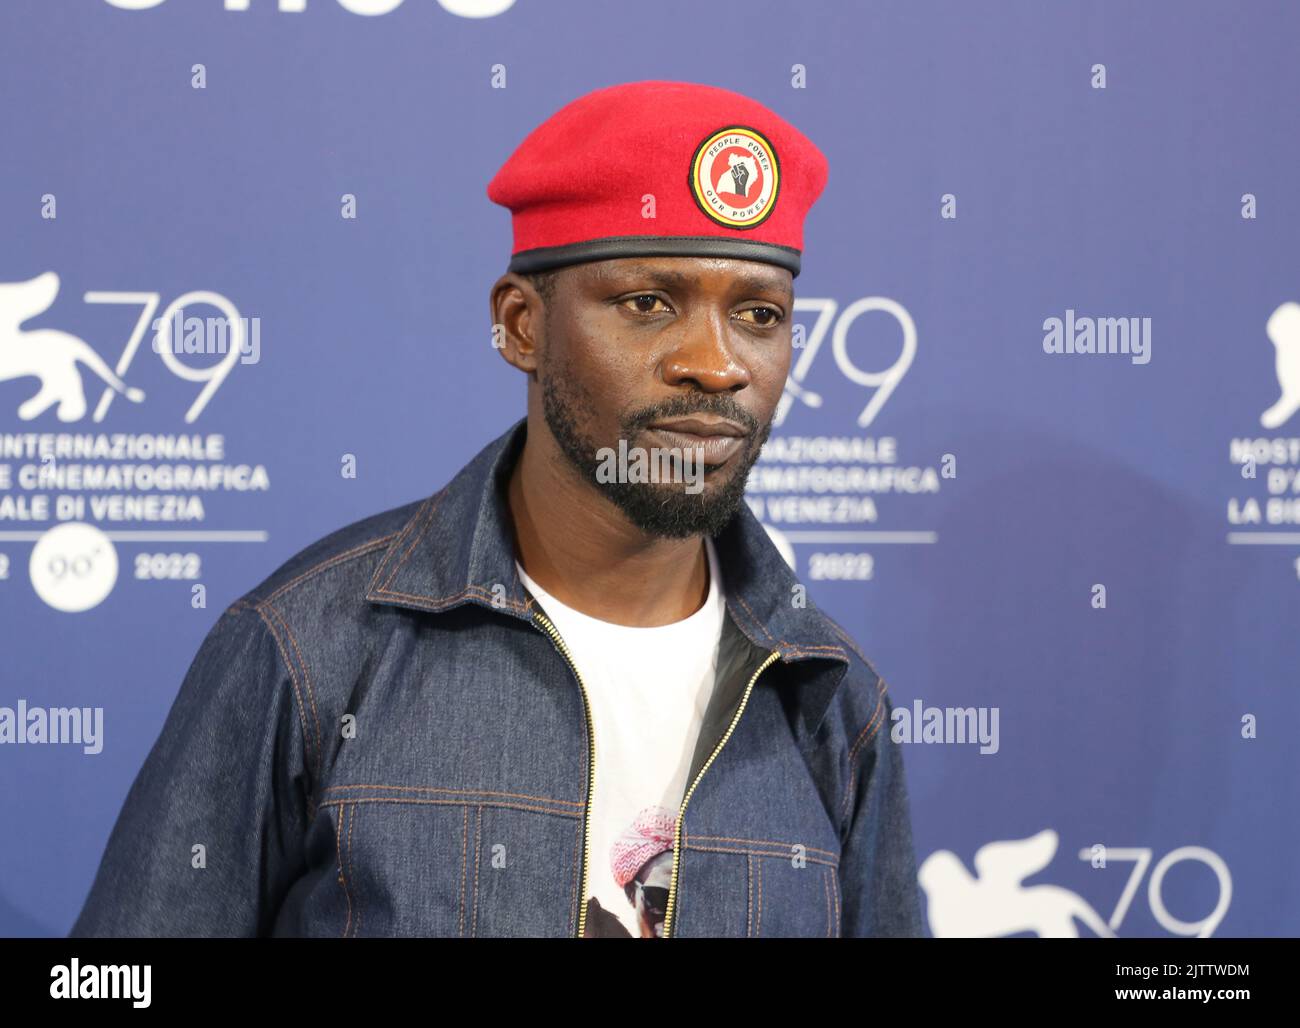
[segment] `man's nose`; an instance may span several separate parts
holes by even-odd
[[[705,392],[735,391],[749,385],[751,376],[749,370],[739,358],[729,339],[730,325],[726,315],[710,315],[691,320],[678,343],[667,352],[661,362],[662,375],[666,384],[674,386],[692,382]]]

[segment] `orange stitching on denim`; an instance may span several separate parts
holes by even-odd
[[[463,800],[418,799],[398,797],[376,797],[370,798],[330,800],[320,803],[321,807],[363,803],[390,803],[420,805],[465,805]],[[504,802],[495,802],[482,804],[491,807],[523,810],[550,814],[567,818],[575,817],[574,813],[518,803]]]
[[[399,534],[395,532],[364,543],[326,559],[302,572],[264,598],[262,602],[270,603],[305,579],[356,556],[360,556],[372,550],[380,548],[395,538]]]
[[[884,679],[878,678],[877,695],[877,703],[871,718],[861,731],[849,752],[850,773],[842,806],[842,814],[847,814],[850,808],[853,791],[855,787],[857,774],[856,755],[859,748],[867,742],[874,738],[883,720],[885,687]]]
[[[475,859],[475,868],[473,902],[471,910],[471,929],[470,934],[471,938],[476,937],[479,868],[482,862],[481,839],[482,813],[483,806],[479,805],[476,809],[476,831],[474,855]]]
[[[852,638],[832,619],[828,615],[827,620],[830,626],[835,633],[848,644],[851,649],[866,663],[871,666],[865,655]]]
[[[514,600],[500,598],[489,588],[477,585],[469,585],[459,593],[450,596],[436,598],[436,602],[442,603],[457,599],[473,594],[489,600],[497,608],[506,607],[519,611],[525,611],[529,609],[529,602],[520,603]]]
[[[351,925],[351,902],[343,866],[341,839],[342,824],[346,817],[346,806],[341,806],[336,824],[336,852],[338,856],[339,882],[344,890],[347,901],[347,920],[341,937],[346,938]]]
[[[414,515],[407,521],[389,547],[389,551],[379,563],[374,572],[367,587],[367,596],[379,587],[379,580],[397,553],[398,549],[424,512],[426,506],[440,493],[422,500]]]
[[[775,640],[766,626],[757,616],[741,595],[737,594],[736,597],[737,602],[743,606],[753,624],[755,624],[767,639],[771,642],[775,642]]]
[[[834,655],[845,662],[849,662],[848,656],[842,647],[831,645],[821,645],[790,643],[785,640],[780,640],[782,645],[788,647],[787,651],[788,655],[795,656],[808,655],[817,656],[822,655],[817,651],[823,651],[826,656]]]
[[[836,654],[847,662],[849,658],[842,647],[827,645],[789,644],[791,649],[787,652],[791,655],[817,655],[817,651],[824,651],[830,654]]]
[[[770,642],[771,640],[770,632],[752,616],[752,612],[748,615],[742,616],[739,610],[734,606],[728,606],[731,612],[738,625],[744,626],[748,625],[753,634],[766,636]],[[739,596],[728,597],[728,603],[730,604],[731,599],[740,600]]]
[[[465,807],[460,819],[460,915],[456,923],[456,937],[465,938],[465,872],[465,868],[469,868],[469,860],[467,852],[469,844],[469,807]]]
[[[384,584],[385,589],[392,584],[399,572],[421,541],[433,519],[432,515],[439,505],[445,493],[445,489],[426,501],[426,510],[420,518],[422,524],[419,532],[415,536],[409,546],[400,558]]]
[[[826,869],[823,876],[823,887],[826,904],[827,924],[827,938],[832,937],[832,918],[831,903],[829,889],[829,880],[830,870]]]
[[[834,649],[835,656],[828,654],[812,652],[801,648],[793,648],[784,652],[783,656],[788,660],[793,658],[810,657],[821,659],[838,659],[847,662],[849,658],[842,649]]]
[[[741,596],[734,594],[728,597],[729,602],[732,598],[743,607],[747,613],[746,617],[736,619],[745,621],[750,626],[751,630],[755,630],[765,636],[769,642],[774,642],[770,633],[766,628],[757,618]],[[739,614],[735,607],[731,607],[733,614]]]
[[[755,845],[763,845],[780,848],[797,845],[778,840],[761,840],[733,837],[693,835],[692,839],[697,840],[701,839],[713,842],[724,842],[751,843]],[[821,853],[833,859],[837,859],[837,854],[832,851],[805,845],[805,852]]]
[[[298,711],[305,752],[309,755],[311,750],[310,736],[306,722],[306,708],[302,701],[298,677],[285,649],[279,634],[260,606],[250,604],[251,609],[255,611],[268,630],[290,675]],[[309,814],[314,810],[314,798],[309,794]],[[318,780],[312,783],[314,787],[320,784]],[[319,769],[319,757],[317,763]]]
[[[689,836],[684,824],[682,824],[681,843],[680,851],[674,854],[673,863],[670,872],[675,867],[677,871],[678,881],[676,907],[680,908],[684,879],[684,858],[679,865],[678,858],[683,857],[689,844]],[[680,917],[675,911],[674,916],[674,925],[678,924]]]
[[[304,676],[304,685],[311,704],[315,727],[317,747],[317,758],[316,781],[319,783],[323,764],[321,728],[310,677],[310,671],[297,642],[282,612],[268,604],[260,604],[259,609],[264,609],[274,615],[281,625],[288,640],[303,670]]]
[[[757,888],[757,913],[755,933],[755,937],[761,937],[762,897],[762,859],[755,861]]]
[[[393,591],[385,587],[373,591],[374,595],[386,598],[402,599],[437,605],[445,605],[472,595],[490,600],[497,608],[506,608],[521,612],[529,610],[529,605],[513,600],[499,598],[489,590],[482,586],[470,585],[458,593],[437,597]]]
[[[878,679],[883,677],[879,673],[871,661],[865,654],[856,644],[852,638],[831,618],[827,617],[832,629],[842,638],[846,641]]]
[[[583,808],[583,803],[575,801],[566,801],[543,796],[489,790],[451,789],[431,787],[404,786],[385,784],[346,784],[329,786],[322,790],[322,794],[334,791],[357,789],[391,789],[395,791],[407,791],[441,793],[453,795],[473,796],[488,795],[531,800],[578,808]]]
[[[791,855],[788,851],[776,850],[766,850],[754,847],[709,846],[692,843],[689,848],[696,851],[735,854],[744,854],[761,857],[767,857],[785,860],[789,860]],[[825,859],[810,855],[807,860],[813,863],[834,867],[838,867],[838,858]]]
[[[468,872],[469,862],[468,848],[469,844],[469,807],[465,807],[460,819],[460,914],[455,933],[461,938],[465,938],[465,876]]]
[[[842,930],[839,877],[837,872],[831,875],[831,887],[834,904],[835,924],[835,937],[841,937]]]
[[[884,696],[886,687],[883,679],[878,679],[877,690],[877,701],[871,718],[861,731],[850,750],[850,760],[855,759],[857,750],[874,736],[879,726],[876,724],[878,715],[883,715],[884,707]],[[870,729],[870,735],[867,734]]]
[[[571,896],[577,897],[581,874],[581,855],[580,851],[585,832],[585,822],[580,820],[577,825],[575,836],[574,866],[575,870]],[[576,932],[579,915],[581,910],[581,906],[573,906],[573,900],[571,900],[571,909],[573,913],[569,930],[570,937]],[[586,897],[579,897],[578,902],[585,905]]]
[[[752,854],[746,854],[747,874],[747,914],[746,937],[753,937],[753,912],[754,890],[754,858]]]
[[[745,602],[745,598],[737,594],[736,601],[742,607],[749,613],[750,619],[767,638],[768,642],[776,643],[777,640],[762,622],[749,604]],[[780,639],[781,646],[790,646],[784,639]]]
[[[402,528],[397,538],[390,546],[389,552],[376,570],[370,584],[371,589],[376,588],[380,574],[384,572],[388,564],[396,559],[385,581],[385,585],[390,583],[401,563],[401,555],[399,551],[408,536],[414,531],[416,526],[422,519],[429,505],[435,499],[436,494],[425,498],[415,513]]]
[[[843,659],[848,659],[843,649],[837,646],[820,644],[791,643],[783,638],[778,640],[774,638],[772,634],[740,595],[736,594],[733,598],[744,608],[748,615],[748,621],[750,625],[755,627],[774,645],[778,643],[784,648],[786,657],[808,655],[817,656],[816,651],[824,651],[836,654]]]
[[[352,877],[355,882],[355,875],[353,875],[352,840],[353,831],[357,817],[357,812],[354,804],[351,818],[349,822],[347,851],[348,855],[348,872]],[[354,938],[358,937],[360,927],[362,912],[360,904],[358,904],[357,917],[357,921],[352,934]]]
[[[476,585],[469,585],[460,592],[441,597],[423,597],[437,603],[448,603],[472,595],[487,599],[498,609],[504,607],[514,610],[521,611],[528,609],[527,603],[522,604],[514,600],[500,598],[487,587]]]

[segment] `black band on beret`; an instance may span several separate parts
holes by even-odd
[[[566,245],[536,248],[519,252],[512,257],[507,270],[521,274],[529,274],[574,264],[600,260],[636,257],[672,256],[726,258],[757,261],[776,265],[790,271],[795,278],[799,274],[801,255],[800,250],[777,244],[711,236],[618,236],[585,241]]]

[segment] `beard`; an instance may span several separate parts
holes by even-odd
[[[579,425],[578,413],[595,409],[589,395],[565,368],[556,367],[546,351],[540,376],[546,422],[562,452],[581,477],[614,503],[634,525],[652,536],[675,538],[717,534],[733,519],[741,503],[749,472],[771,430],[771,418],[763,426],[728,394],[693,393],[675,396],[663,402],[620,417],[620,436],[630,448],[646,427],[657,420],[705,413],[725,418],[747,429],[743,447],[729,460],[730,471],[713,470],[697,465],[706,480],[703,490],[690,494],[680,482],[600,481],[596,475],[604,445],[616,450],[620,439],[601,445],[584,433]],[[728,475],[717,485],[708,482],[708,476]]]

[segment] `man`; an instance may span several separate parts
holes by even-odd
[[[598,90],[568,105],[532,132],[491,181],[489,197],[512,210],[515,245],[509,269],[490,292],[494,337],[503,357],[527,376],[527,414],[431,497],[350,525],[308,547],[225,611],[201,647],[155,747],[129,794],[74,934],[692,936],[920,935],[919,902],[901,755],[890,739],[886,687],[850,638],[812,603],[742,499],[747,474],[767,436],[791,360],[792,278],[799,272],[803,218],[826,184],[826,160],[811,142],[764,106],[730,91],[686,83],[642,82]]]

